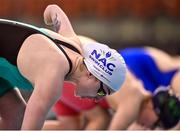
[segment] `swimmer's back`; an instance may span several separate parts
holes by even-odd
[[[69,66],[67,60],[66,56],[67,57],[66,53],[62,53],[63,48],[58,45],[60,45],[65,43],[66,45],[66,42],[60,40],[61,36],[51,31],[48,32],[46,29],[42,29],[34,26],[18,22],[0,19],[0,26],[2,30],[0,34],[1,45],[0,52],[0,56],[3,62],[1,62],[3,67],[12,68],[13,68],[13,74],[8,74],[8,76],[12,76],[16,76],[16,78],[22,77],[23,78],[19,72],[19,71],[24,75],[33,83],[33,79],[35,74],[38,74],[41,69],[47,69],[43,66],[47,65],[50,66],[55,67],[57,63],[61,63],[61,70],[66,72],[60,72],[62,71],[58,72],[62,74],[67,74],[67,71]],[[67,39],[68,43],[68,45],[72,45],[73,41]],[[10,81],[13,86],[17,86],[15,82]],[[78,49],[76,50],[80,49],[78,45],[77,45]],[[17,63],[18,64],[18,68],[16,68]],[[9,78],[10,77],[4,79],[10,80],[9,79]],[[7,64],[5,65],[5,67],[3,63]],[[12,80],[15,79],[15,78],[12,78]],[[69,48],[68,51],[70,50]]]
[[[178,70],[177,68],[166,71],[164,71],[160,70],[160,69],[156,63],[156,62],[149,52],[144,48],[127,48],[119,51],[125,60],[125,61],[131,72],[133,72],[134,75],[143,82],[145,89],[150,91],[153,92],[157,87],[162,86],[168,86],[170,83],[172,78],[177,71]]]

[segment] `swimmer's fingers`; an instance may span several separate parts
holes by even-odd
[[[53,5],[48,5],[45,10],[44,13],[44,20],[47,25],[53,26],[54,30],[55,31],[61,35],[65,37],[68,37],[74,40],[74,41],[78,41],[79,43],[79,40],[77,40],[77,37],[67,16],[66,15],[60,7],[56,5],[52,4]]]
[[[44,14],[44,21],[46,25],[50,25],[51,27],[52,23],[51,12],[51,10],[49,6],[45,9]]]
[[[53,25],[51,19],[44,19],[45,24],[49,26],[52,26]]]
[[[53,26],[54,31],[57,32],[61,29],[60,28],[61,23],[60,18],[58,14],[59,13],[57,13],[53,14],[51,17],[45,16],[44,15],[44,20],[45,24],[49,26]]]
[[[52,19],[52,25],[54,29],[55,32],[59,32],[61,24],[60,18],[57,13],[56,13],[54,17]]]

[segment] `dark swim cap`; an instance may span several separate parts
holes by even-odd
[[[156,114],[160,117],[159,118],[161,126],[165,128],[166,129],[172,128],[173,127],[179,122],[180,118],[180,101],[175,95],[171,95],[169,94],[169,90],[167,89],[158,89],[153,96],[153,103]],[[164,88],[166,88],[165,86]]]

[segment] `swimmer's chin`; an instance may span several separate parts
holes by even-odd
[[[74,94],[75,97],[83,98],[87,98],[89,97],[78,95],[79,94]]]
[[[88,96],[82,96],[78,94],[75,92],[74,91],[74,96],[77,97],[81,98],[82,99],[86,99],[93,100],[97,101],[101,99],[100,98]]]
[[[77,97],[84,99],[86,98],[89,99],[94,99],[92,97],[84,96],[79,95],[75,93],[74,96]]]

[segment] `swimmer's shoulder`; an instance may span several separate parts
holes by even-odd
[[[35,82],[37,77],[39,77],[39,75],[44,76],[48,76],[50,73],[57,72],[63,75],[64,75],[68,72],[69,68],[69,65],[67,59],[63,53],[52,41],[45,36],[41,34],[34,34],[30,36],[29,36],[24,42],[18,54],[17,61],[17,65],[19,70],[23,76],[24,76],[33,83]]]
[[[60,34],[57,33],[51,30],[45,28],[41,28],[41,31],[42,29],[44,33],[45,32],[51,37],[57,40],[65,42],[73,46],[79,50],[82,55],[83,50],[82,52],[82,46],[83,46],[81,41],[80,40],[78,36],[70,37],[65,37]]]

